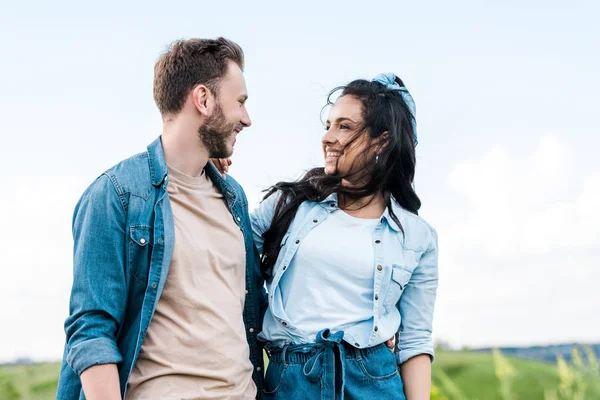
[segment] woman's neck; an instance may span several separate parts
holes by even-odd
[[[351,199],[343,195],[339,195],[338,200],[339,206],[343,211],[352,216],[357,218],[374,219],[381,217],[386,207],[384,196],[380,193],[358,199]]]

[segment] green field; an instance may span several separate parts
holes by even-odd
[[[495,365],[492,355],[488,353],[454,352],[440,353],[433,365],[433,381],[450,400],[466,399],[473,400],[503,400],[500,389],[501,384],[495,373]],[[547,363],[515,358],[505,358],[514,370],[511,399],[530,400],[544,399],[545,391],[557,389],[562,382],[556,364]],[[587,388],[584,395],[585,400],[600,400],[600,376],[587,372],[582,374]],[[452,391],[444,386],[444,376],[450,377],[451,385],[455,385],[459,393],[452,397]]]
[[[458,400],[507,400],[501,394],[501,384],[496,374],[494,361],[492,354],[463,352],[438,352],[433,368],[433,382],[442,394],[437,399]],[[54,399],[59,369],[59,364],[51,363],[0,368],[0,400],[39,400]],[[511,400],[544,400],[545,391],[558,389],[562,381],[556,365],[547,363],[511,358],[506,359],[514,372],[512,380]],[[586,387],[584,400],[600,400],[600,379],[597,375],[586,372],[582,376]],[[565,397],[556,397],[560,400]]]

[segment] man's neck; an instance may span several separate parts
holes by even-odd
[[[201,142],[197,132],[197,122],[178,118],[165,120],[163,124],[162,143],[166,161],[168,165],[189,176],[196,177],[200,176],[209,159],[208,152]]]

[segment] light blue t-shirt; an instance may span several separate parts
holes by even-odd
[[[374,275],[374,264],[373,233],[380,219],[362,219],[353,217],[338,208],[324,221],[307,234],[280,282],[284,309],[291,323],[301,332],[307,342],[314,342],[317,333],[323,329],[328,328],[333,332],[342,331],[358,323],[373,319]],[[266,335],[265,340],[275,340],[282,335],[275,334],[271,337]]]

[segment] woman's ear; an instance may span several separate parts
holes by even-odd
[[[379,142],[377,152],[378,154],[382,152],[389,143],[389,131],[384,131],[379,137]]]

